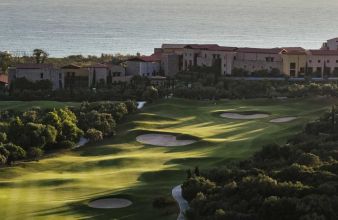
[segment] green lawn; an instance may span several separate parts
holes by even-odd
[[[14,167],[0,169],[0,219],[103,219],[172,220],[176,219],[176,212],[169,215],[152,208],[152,200],[159,195],[169,195],[173,187],[181,183],[185,177],[185,170],[198,165],[203,169],[215,166],[221,166],[250,156],[264,144],[274,142],[283,143],[291,135],[301,130],[305,123],[318,117],[336,101],[332,99],[294,100],[275,101],[269,100],[246,100],[215,102],[203,102],[173,99],[146,106],[140,113],[129,117],[127,121],[119,126],[118,135],[95,146],[88,146],[78,150],[61,155],[57,155],[37,162],[25,163]],[[198,137],[200,141],[189,146],[179,147],[157,147],[143,145],[135,141],[136,136],[150,131],[180,133],[192,135]],[[86,204],[93,199],[110,195],[119,196],[128,198],[134,202],[132,206],[118,210],[100,210],[88,208]],[[262,111],[271,113],[271,117],[252,121],[232,120],[219,117],[218,111]],[[268,121],[279,116],[296,116],[300,118],[292,122],[279,124],[273,124]],[[0,103],[0,108],[6,104]]]

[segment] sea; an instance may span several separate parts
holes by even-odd
[[[331,38],[338,37],[338,0],[0,0],[0,51],[8,51],[21,55],[29,54],[33,49],[38,48],[46,50],[51,56],[60,57],[77,54],[88,55],[113,54],[117,53],[128,54],[134,54],[138,52],[142,54],[151,54],[154,48],[159,47],[164,43],[210,43],[225,46],[250,47],[273,47],[300,46],[310,49],[320,48],[323,42]]]

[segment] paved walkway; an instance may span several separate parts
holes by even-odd
[[[137,109],[142,109],[146,103],[145,101],[141,101],[137,102]]]
[[[73,149],[79,148],[85,145],[89,142],[89,139],[87,139],[83,137],[81,137],[78,143],[75,145]]]
[[[178,204],[180,209],[180,213],[177,219],[178,220],[185,220],[185,218],[184,213],[189,209],[189,205],[187,201],[183,198],[182,194],[182,190],[181,185],[174,187],[172,191],[172,195],[174,199],[175,199]]]

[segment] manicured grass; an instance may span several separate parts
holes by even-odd
[[[39,107],[43,109],[60,108],[64,107],[69,106],[69,107],[76,106],[80,105],[80,103],[72,102],[67,102],[47,101],[26,101],[28,102],[22,101],[0,101],[0,110],[11,110],[24,111],[30,109],[34,107]]]
[[[155,104],[148,105],[139,113],[129,117],[127,121],[120,125],[117,136],[95,145],[85,147],[72,152],[35,162],[26,163],[13,167],[0,169],[0,216],[4,219],[124,219],[150,220],[155,219],[174,220],[178,216],[175,211],[165,216],[165,211],[160,211],[152,208],[153,199],[160,195],[170,195],[172,188],[181,183],[185,177],[185,170],[198,165],[203,169],[218,166],[222,166],[248,157],[261,148],[264,144],[273,142],[284,143],[288,137],[300,131],[306,122],[317,118],[334,103],[335,99],[277,100],[245,100],[216,102],[204,102],[174,99],[160,101]],[[173,147],[159,147],[141,144],[135,141],[136,136],[150,132],[157,132],[180,133],[197,137],[200,141],[189,146]],[[100,210],[89,208],[86,203],[94,199],[110,195],[130,199],[133,203],[132,207],[116,210]],[[254,111],[267,112],[271,114],[268,118],[247,121],[222,118],[216,112],[237,111]],[[285,116],[297,116],[297,120],[287,123],[269,123],[271,119]]]

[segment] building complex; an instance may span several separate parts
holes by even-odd
[[[155,48],[153,54],[149,56],[137,56],[125,61],[121,65],[103,64],[98,64],[87,66],[68,65],[60,68],[55,68],[51,65],[47,64],[20,64],[15,67],[9,68],[9,84],[15,79],[24,77],[29,80],[33,81],[44,80],[50,80],[53,84],[53,89],[73,88],[82,87],[95,87],[128,81],[134,76],[142,76],[159,81],[172,76],[182,71],[187,71],[194,67],[215,67],[221,76],[235,76],[239,70],[253,76],[258,72],[263,72],[268,75],[276,75],[292,77],[300,77],[309,76],[322,78],[327,77],[338,76],[338,38],[327,40],[320,49],[309,50],[299,47],[263,48],[248,48],[220,46],[216,44],[163,44],[161,48]]]

